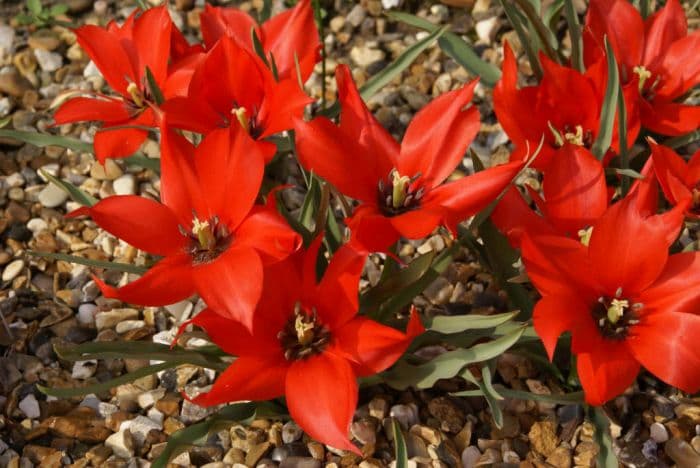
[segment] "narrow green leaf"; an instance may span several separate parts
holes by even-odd
[[[447,32],[437,40],[440,48],[460,65],[471,73],[481,78],[480,82],[487,86],[492,87],[500,80],[501,73],[499,69],[493,65],[481,59],[474,51],[473,47],[459,36],[451,32]],[[434,24],[427,20],[404,12],[391,11],[386,14],[391,18],[409,25],[431,32],[439,29],[439,26]]]
[[[610,421],[604,411],[601,407],[588,407],[588,416],[595,428],[594,439],[599,446],[599,450],[596,461],[596,466],[600,468],[618,468],[619,464],[613,450],[613,442],[610,430]]]
[[[610,168],[606,168],[605,171],[606,174],[613,174],[633,179],[644,179],[644,176],[638,172],[632,169]]]
[[[499,356],[516,343],[524,331],[525,327],[520,327],[509,334],[488,342],[479,344],[467,349],[459,349],[445,353],[424,364],[416,365],[410,364],[404,360],[399,361],[392,369],[385,373],[384,377],[387,384],[400,390],[413,386],[422,389],[432,387],[439,379],[451,378],[459,374],[464,367],[471,363],[485,361]]]
[[[177,361],[172,361],[144,367],[107,381],[82,387],[60,388],[49,388],[44,386],[38,385],[38,389],[43,393],[49,396],[60,398],[68,398],[90,394],[96,394],[108,391],[116,387],[133,381],[179,365]]]
[[[155,103],[160,106],[165,100],[161,90],[150,69],[147,65],[145,69],[145,74],[149,91]]]
[[[505,313],[492,315],[481,315],[475,314],[451,316],[437,316],[430,319],[426,325],[426,328],[439,333],[447,334],[458,333],[470,330],[494,328],[507,322],[515,318],[519,311]]]
[[[325,239],[329,252],[333,253],[338,250],[343,243],[343,236],[341,229],[335,216],[332,210],[329,209],[328,211],[325,235]]]
[[[575,392],[564,394],[545,395],[509,389],[500,385],[498,385],[493,388],[504,398],[532,401],[556,404],[584,404],[584,396],[583,392]],[[453,393],[454,396],[479,396],[484,394],[480,388],[479,390],[471,390]]]
[[[605,43],[607,62],[608,78],[604,100],[601,110],[600,125],[597,137],[591,149],[592,153],[601,161],[611,145],[616,112],[618,105],[618,95],[620,87],[619,76],[619,72],[614,52],[606,36]]]
[[[642,18],[646,19],[649,15],[651,13],[650,0],[639,0],[639,8]]]
[[[270,18],[272,9],[272,0],[264,0],[263,3],[263,7],[260,13],[260,19],[259,23],[261,23],[265,22]]]
[[[70,149],[77,152],[89,153],[93,153],[93,148],[92,144],[84,142],[78,139],[67,137],[24,131],[4,129],[0,129],[0,137],[5,137],[14,139],[26,143],[32,144],[39,147],[53,146],[57,146]]]
[[[574,6],[573,0],[564,0],[565,15],[569,30],[571,41],[571,61],[573,65],[579,72],[583,73],[585,69],[583,58],[583,47],[582,32],[578,16]]]
[[[515,2],[525,14],[530,25],[536,34],[547,56],[556,62],[560,62],[560,56],[556,53],[557,45],[557,41],[555,36],[546,26],[539,15],[539,2],[533,2],[530,0],[514,0]]]
[[[168,464],[169,460],[190,446],[201,442],[206,439],[209,434],[222,425],[246,420],[254,416],[256,408],[256,403],[252,402],[238,403],[229,405],[223,408],[215,415],[209,417],[203,422],[189,426],[174,433],[169,438],[165,448],[158,458],[154,460],[151,466],[154,468],[165,468]]]
[[[42,5],[40,0],[27,0],[27,7],[30,12],[35,16],[40,14],[42,10]]]
[[[392,419],[393,439],[394,439],[395,451],[396,468],[408,468],[408,456],[406,443],[398,421],[396,419]]]
[[[141,167],[145,169],[149,169],[157,174],[160,174],[160,158],[150,158],[144,155],[138,153],[123,159],[126,164]]]
[[[504,398],[499,394],[497,393],[491,384],[492,379],[490,366],[485,364],[480,367],[482,379],[477,379],[469,369],[465,367],[460,375],[468,381],[479,387],[478,391],[484,396],[491,411],[494,422],[498,428],[502,428],[504,420],[502,411],[499,402]]]
[[[564,8],[564,2],[568,0],[554,0],[550,6],[545,10],[543,17],[543,22],[547,25],[548,29],[553,31],[557,29],[557,23],[562,11]]]
[[[27,254],[34,256],[84,265],[97,268],[101,268],[137,274],[144,274],[147,270],[147,268],[135,265],[123,263],[97,260],[87,258],[68,254],[31,251],[27,251]]]
[[[320,183],[318,178],[310,171],[309,176],[310,183],[299,213],[299,223],[311,232],[314,228],[315,211],[317,210],[321,193],[319,187]]]
[[[668,147],[674,149],[693,143],[700,140],[700,129],[688,133],[687,134],[667,139],[661,144]]]
[[[92,196],[69,182],[57,178],[45,171],[40,169],[39,172],[44,177],[67,193],[76,202],[84,206],[92,206],[98,202],[98,200]]]
[[[538,81],[542,79],[543,75],[542,67],[539,59],[537,43],[536,41],[531,40],[529,36],[525,30],[525,26],[521,18],[519,13],[512,4],[510,4],[509,0],[499,0],[502,6],[510,23],[513,27],[527,56],[534,74]]]
[[[269,68],[270,65],[267,57],[265,53],[264,48],[255,30],[255,27],[251,27],[251,35],[252,41],[254,48],[254,50],[258,56],[262,59],[266,66]]]

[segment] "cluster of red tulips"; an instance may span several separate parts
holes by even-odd
[[[476,81],[441,95],[417,113],[399,144],[368,110],[346,65],[336,68],[340,123],[325,117],[304,118],[305,107],[312,102],[303,87],[321,56],[311,2],[306,0],[260,25],[240,10],[207,6],[201,17],[202,44],[189,45],[163,6],[133,13],[122,25],[84,26],[75,30],[78,41],[103,74],[114,93],[71,98],[56,111],[55,122],[101,121],[94,143],[97,159],[128,157],[138,149],[152,129],[160,131],[161,202],[137,196],[112,196],[68,216],[89,215],[101,228],[160,259],[141,278],[118,288],[99,282],[104,296],[147,306],[168,305],[197,293],[209,306],[187,323],[202,327],[219,347],[237,358],[208,391],[192,399],[205,406],[243,400],[265,400],[285,396],[291,417],[311,436],[337,448],[358,451],[347,436],[358,397],[357,379],[388,369],[425,328],[413,309],[405,333],[358,314],[358,286],[368,253],[388,253],[400,239],[424,239],[440,226],[457,236],[457,225],[491,204],[493,221],[522,252],[525,273],[542,296],[532,313],[535,328],[551,358],[561,333],[570,332],[580,381],[590,404],[602,404],[627,389],[642,366],[664,381],[691,393],[700,389],[700,349],[692,342],[700,333],[700,256],[695,252],[668,254],[686,220],[700,216],[700,152],[688,164],[671,149],[639,135],[680,135],[699,128],[700,108],[677,102],[700,81],[700,31],[688,35],[686,19],[678,0],[669,0],[661,10],[645,20],[627,0],[592,0],[584,27],[584,70],[540,57],[543,75],[537,86],[518,87],[518,65],[513,51],[505,45],[502,76],[493,93],[496,116],[514,145],[511,162],[448,181],[480,128],[480,115],[471,102]],[[278,151],[270,137],[284,132],[294,139],[296,157],[303,168],[354,201],[344,222],[350,232],[347,241],[332,253],[320,233],[306,244],[277,209],[276,188],[262,196],[265,168]],[[607,51],[615,54],[623,115],[616,114],[611,140],[601,146],[602,118],[611,71]],[[649,143],[632,162],[651,154],[630,188],[623,183],[629,171],[612,171],[637,140]],[[542,172],[542,193],[530,187],[523,193],[512,183],[527,165]]]

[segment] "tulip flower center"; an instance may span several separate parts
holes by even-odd
[[[560,132],[551,122],[547,122],[554,139],[554,145],[557,149],[561,147],[566,143],[568,143],[589,148],[593,145],[593,135],[592,131],[583,129],[582,125],[578,125],[572,126],[568,124],[564,125]]]
[[[415,208],[420,205],[420,201],[424,194],[424,189],[416,187],[414,183],[420,176],[420,174],[410,177],[400,174],[396,169],[392,169],[387,178],[383,179],[378,182],[378,203],[383,213],[388,216],[392,216],[400,214]]]
[[[232,239],[232,236],[225,225],[219,221],[217,216],[212,217],[207,220],[200,220],[195,214],[192,221],[192,229],[188,231],[180,225],[180,232],[191,241],[186,250],[192,256],[194,264],[198,264],[207,263],[213,260],[226,250]]]
[[[256,121],[255,114],[251,116],[248,111],[245,107],[241,107],[234,105],[231,111],[231,113],[236,119],[241,126],[246,132],[250,134],[253,139],[258,138],[262,132],[262,129],[257,126]]]
[[[612,298],[605,296],[600,297],[594,306],[592,311],[592,315],[603,337],[617,340],[626,338],[629,332],[630,327],[639,323],[638,316],[638,312],[644,305],[640,303],[636,303],[630,304],[630,300],[621,297],[621,289],[618,289],[616,296]]]
[[[638,77],[638,89],[641,96],[648,100],[654,99],[654,91],[661,81],[661,76],[656,76],[652,81],[653,73],[644,66],[634,66],[633,71]]]
[[[145,107],[145,98],[139,87],[135,83],[131,82],[127,87],[127,91],[131,97],[132,101],[136,107],[141,108]]]
[[[579,230],[577,234],[582,245],[588,246],[590,242],[591,235],[592,235],[593,228],[592,226],[588,227],[589,228]]]
[[[700,214],[700,181],[699,181],[692,190],[692,198],[691,211],[692,211],[697,214]]]
[[[330,341],[331,336],[329,330],[318,321],[316,310],[305,311],[300,302],[297,302],[294,307],[294,314],[288,321],[283,329],[279,332],[277,336],[282,346],[285,358],[289,361],[304,359],[322,352],[326,347]]]

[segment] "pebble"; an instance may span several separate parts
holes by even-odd
[[[3,118],[9,115],[13,108],[13,104],[12,103],[7,97],[4,97],[0,99],[0,118]]]
[[[461,458],[463,468],[473,468],[481,456],[480,450],[475,446],[469,446],[462,451]]]
[[[147,417],[140,415],[131,420],[123,422],[119,430],[127,428],[132,436],[137,446],[142,446],[146,439],[149,432],[153,430],[160,431],[163,429],[162,424],[159,424]]]
[[[142,409],[147,409],[154,405],[158,400],[162,399],[165,395],[165,388],[159,388],[154,390],[153,390],[139,394],[137,398],[137,402]]]
[[[130,459],[134,454],[134,442],[131,434],[128,429],[123,429],[108,437],[105,441],[105,446],[111,449],[116,456],[125,459]]]
[[[33,88],[32,84],[25,78],[18,73],[16,69],[12,68],[7,68],[0,70],[0,92],[17,98],[21,98],[25,92]]]
[[[499,18],[496,16],[494,16],[489,18],[478,21],[475,26],[475,30],[479,39],[483,42],[489,44],[492,42],[498,30],[499,22]]]
[[[21,272],[24,267],[24,260],[21,259],[17,259],[8,264],[3,271],[2,276],[2,281],[11,281]]]
[[[289,444],[296,441],[300,439],[303,434],[303,432],[297,424],[292,421],[288,421],[283,425],[282,430],[282,439],[285,444]]]
[[[40,218],[33,218],[28,221],[26,226],[35,236],[42,231],[48,229],[48,223],[44,220]]]
[[[372,48],[365,46],[354,46],[350,52],[350,57],[358,66],[363,67],[367,67],[371,64],[379,61],[384,59],[386,55],[384,51],[378,49]]]
[[[356,4],[352,9],[347,15],[346,18],[347,22],[351,24],[353,27],[357,27],[361,25],[364,20],[366,16],[366,11],[362,5]]]
[[[82,380],[88,379],[94,375],[97,369],[97,360],[87,360],[85,361],[76,361],[73,366],[72,372],[71,374],[72,378]]]
[[[63,190],[59,187],[54,184],[49,184],[40,191],[38,195],[38,199],[42,206],[49,208],[54,208],[59,206],[66,202],[68,198],[68,194]]]
[[[110,311],[97,313],[95,316],[95,323],[98,330],[114,327],[123,321],[136,319],[138,317],[138,313],[137,309],[123,308],[121,309],[114,309]]]
[[[342,16],[337,16],[333,18],[330,21],[329,25],[331,30],[335,33],[336,33],[340,32],[343,28],[346,22],[346,19]]]
[[[684,440],[677,438],[671,438],[664,446],[664,452],[680,467],[700,467],[700,454],[694,450],[692,446]]]
[[[63,64],[63,59],[61,55],[57,53],[47,51],[43,49],[34,49],[34,54],[40,67],[43,71],[52,72],[58,70]]]
[[[120,334],[123,334],[129,331],[145,327],[146,323],[142,320],[124,320],[117,324],[115,328],[115,331]]]
[[[662,443],[666,442],[669,438],[668,432],[664,425],[658,422],[654,422],[649,428],[650,432],[650,437],[657,443]]]
[[[27,418],[32,419],[36,419],[40,417],[40,409],[39,404],[34,394],[30,393],[19,402],[19,408],[24,414]]]
[[[114,180],[121,176],[123,172],[119,166],[111,159],[107,159],[104,166],[98,161],[94,161],[90,170],[90,174],[94,179],[101,180]]]
[[[10,26],[4,25],[0,25],[0,56],[4,54],[8,54],[12,51],[12,47],[15,35],[14,29]]]
[[[85,304],[81,304],[78,309],[77,319],[79,323],[86,325],[95,324],[95,314],[97,310],[97,306],[94,304],[87,303]]]
[[[132,195],[136,193],[136,182],[134,176],[130,174],[126,174],[121,176],[114,180],[113,185],[114,192],[118,195]]]
[[[405,404],[401,404],[392,406],[389,413],[390,417],[396,419],[403,428],[407,429],[419,422],[417,406],[413,403]]]

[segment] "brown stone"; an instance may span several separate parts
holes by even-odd
[[[271,444],[268,442],[263,442],[265,443],[258,444],[251,447],[246,455],[245,460],[245,464],[248,466],[255,466],[263,457],[266,453],[271,447]]]
[[[167,416],[175,416],[179,414],[180,410],[180,405],[183,399],[178,395],[174,393],[168,393],[162,398],[158,400],[155,404],[155,408]]]
[[[546,457],[552,454],[557,447],[558,443],[558,439],[556,435],[556,426],[554,422],[550,421],[541,421],[533,424],[529,432],[528,437],[532,446],[532,449]]]

